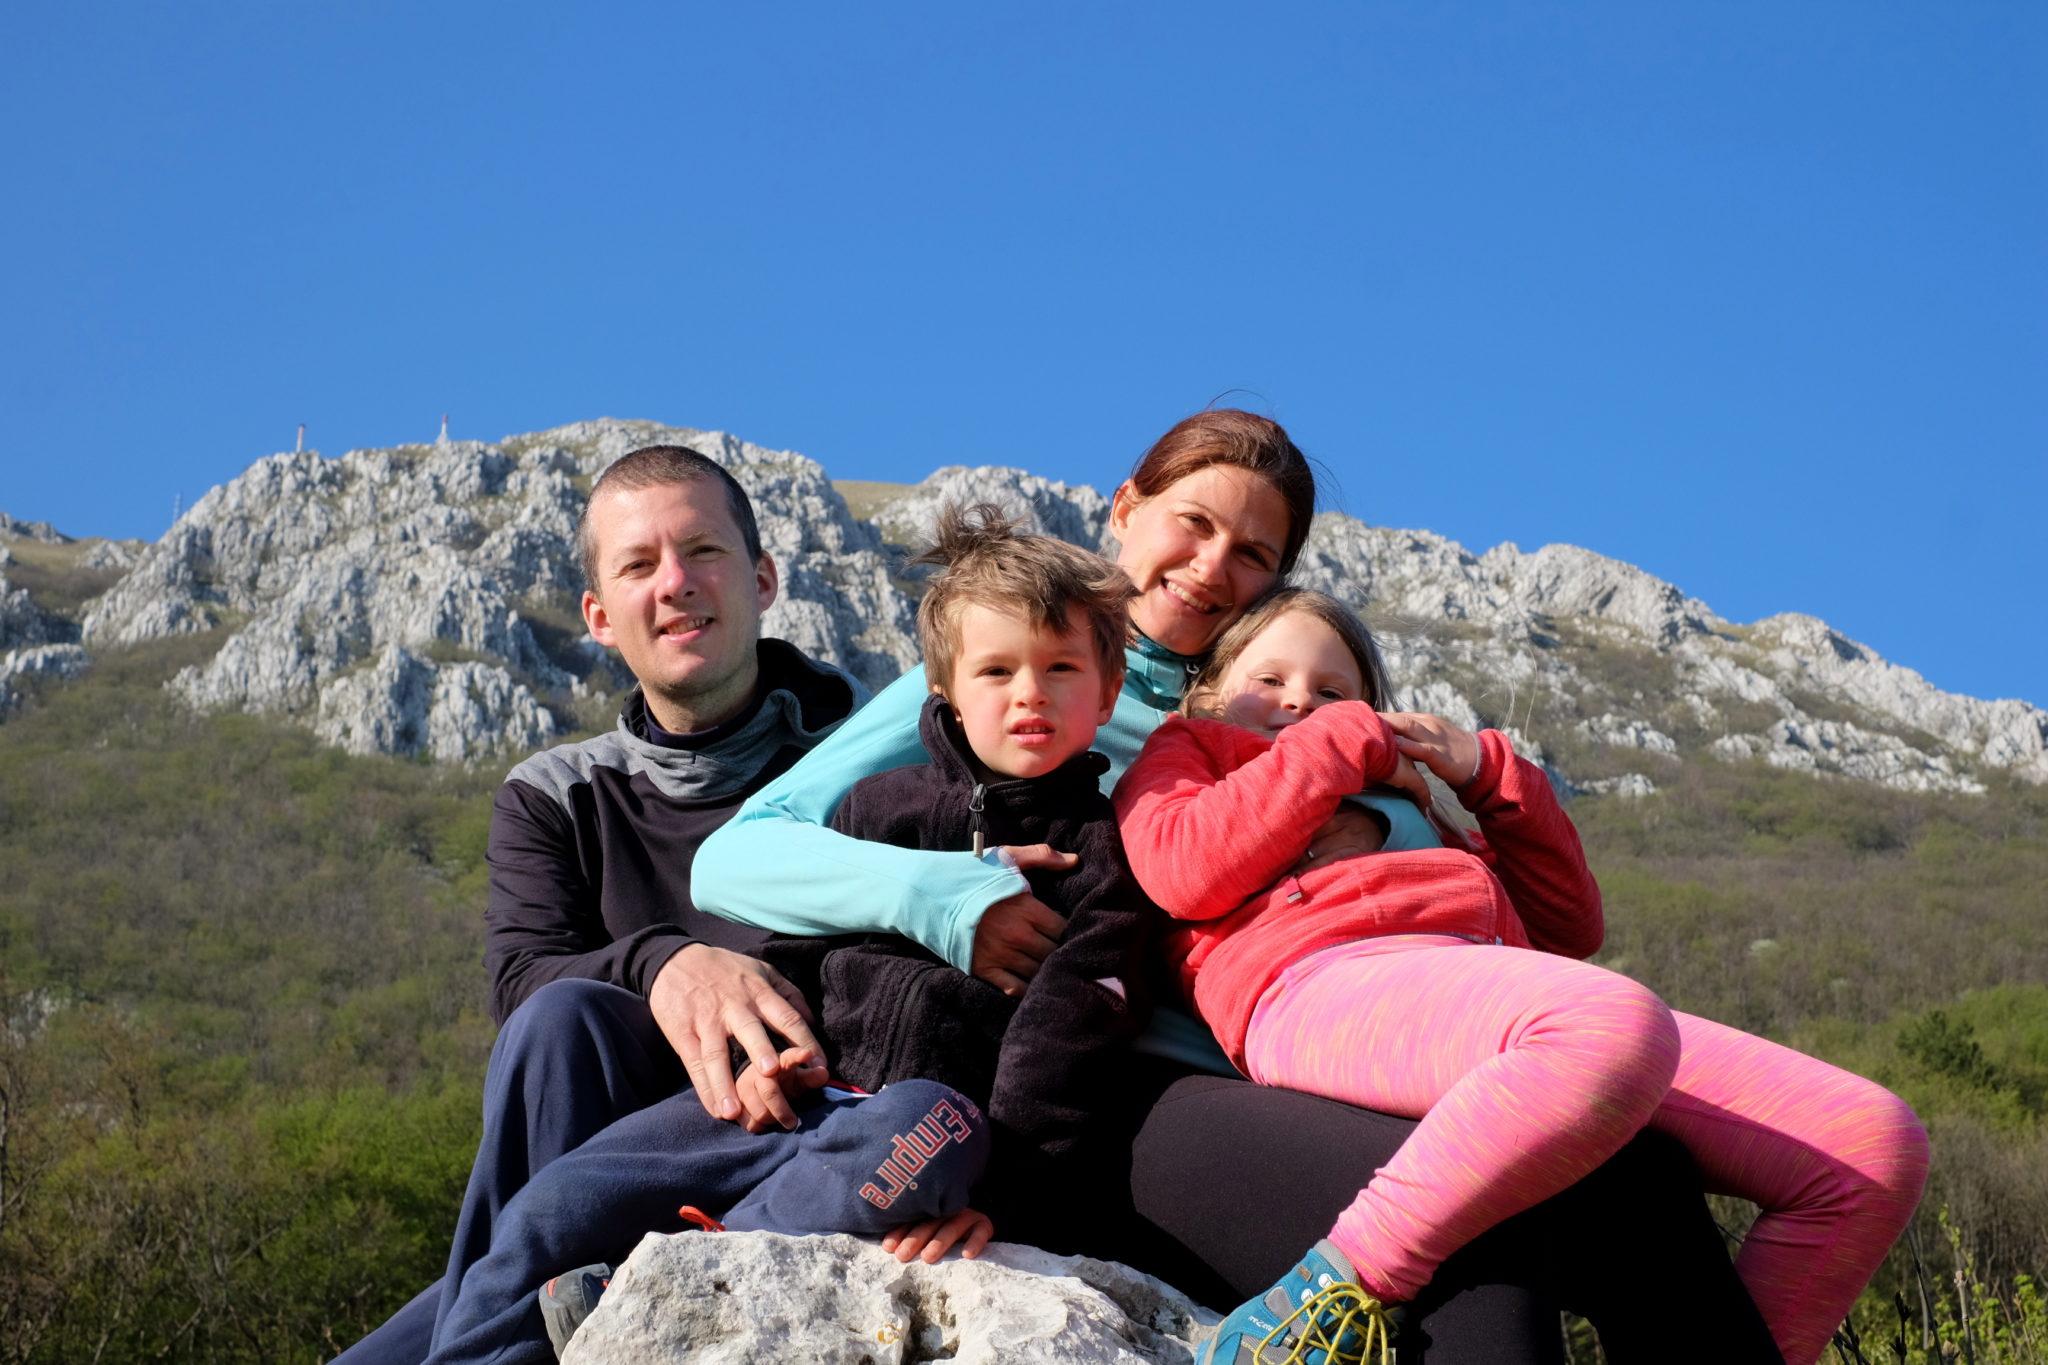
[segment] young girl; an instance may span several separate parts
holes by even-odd
[[[1178,716],[1157,730],[1114,794],[1130,864],[1147,892],[1178,921],[1166,949],[1189,997],[1239,1067],[1255,1080],[1422,1119],[1414,1133],[1292,1272],[1226,1319],[1206,1361],[1361,1360],[1370,1342],[1385,1343],[1387,1307],[1412,1299],[1446,1257],[1481,1231],[1581,1178],[1647,1123],[1679,1137],[1699,1163],[1708,1187],[1762,1206],[1736,1265],[1790,1365],[1813,1363],[1914,1210],[1928,1165],[1925,1133],[1907,1106],[1877,1085],[1775,1044],[1673,1010],[1632,979],[1579,961],[1601,945],[1600,894],[1546,777],[1492,729],[1474,735],[1431,715],[1378,713],[1392,702],[1376,647],[1358,618],[1326,595],[1288,588],[1270,595],[1225,633]],[[1428,790],[1414,764],[1436,773],[1479,820],[1479,837],[1426,815]]]

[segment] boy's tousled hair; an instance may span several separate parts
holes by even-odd
[[[1206,715],[1215,709],[1215,693],[1228,669],[1258,634],[1283,615],[1301,612],[1335,630],[1357,663],[1365,689],[1364,699],[1376,710],[1393,710],[1397,704],[1379,648],[1366,624],[1346,604],[1326,594],[1305,588],[1275,587],[1261,596],[1222,634],[1207,662],[1190,682],[1181,709],[1188,715]]]
[[[964,508],[949,504],[939,515],[933,544],[911,562],[939,565],[918,608],[918,624],[927,682],[941,692],[950,685],[953,666],[960,650],[960,620],[966,608],[976,604],[1019,615],[1037,628],[1066,632],[1077,612],[1085,622],[1112,694],[1122,681],[1129,603],[1137,592],[1122,570],[1093,553],[1050,536],[1021,532],[1020,523],[994,504],[983,502]]]
[[[587,590],[597,593],[599,584],[598,548],[589,509],[603,493],[633,491],[654,486],[685,485],[708,479],[720,484],[750,563],[758,563],[763,553],[756,515],[746,491],[723,465],[696,450],[674,444],[642,447],[624,455],[603,471],[593,486],[577,525],[577,544]]]

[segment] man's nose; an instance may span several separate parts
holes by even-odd
[[[664,555],[656,574],[656,587],[658,595],[664,599],[685,595],[692,586],[681,557]]]

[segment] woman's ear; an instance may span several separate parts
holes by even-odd
[[[1131,514],[1143,500],[1131,480],[1125,480],[1113,494],[1110,515],[1110,533],[1120,541],[1124,539]]]

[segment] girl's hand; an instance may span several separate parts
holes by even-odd
[[[976,1258],[992,1239],[993,1225],[987,1216],[970,1208],[963,1208],[952,1216],[899,1227],[890,1231],[882,1239],[882,1249],[893,1254],[903,1264],[919,1258],[926,1264],[935,1264],[957,1243],[962,1243],[962,1256],[967,1259]]]
[[[1427,767],[1454,790],[1464,787],[1477,777],[1481,762],[1481,750],[1476,736],[1436,716],[1420,713],[1388,713],[1383,718],[1396,737],[1396,746],[1403,755]]]

